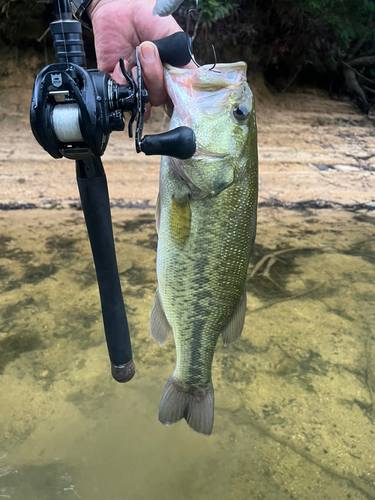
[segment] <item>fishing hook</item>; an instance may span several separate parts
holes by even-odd
[[[192,51],[192,42],[193,42],[196,35],[196,28],[195,28],[193,37],[192,37],[191,42],[190,44],[189,36],[190,14],[192,12],[196,11],[196,9],[189,9],[187,16],[186,27],[187,38],[189,55],[190,55],[191,59],[198,68],[202,67],[201,66],[195,59],[193,54]],[[213,66],[209,69],[209,71],[213,71],[217,64],[217,58],[215,49],[213,44],[211,45],[213,52],[214,58],[214,62]],[[198,23],[200,19],[201,15],[199,15],[197,23]],[[217,70],[216,70],[215,72],[221,72]]]

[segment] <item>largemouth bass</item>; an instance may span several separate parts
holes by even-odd
[[[256,120],[252,93],[246,81],[246,63],[240,63],[216,65],[217,72],[209,71],[208,66],[192,69],[179,69],[167,66],[165,72],[168,93],[175,105],[169,129],[182,125],[190,126],[196,134],[197,152],[191,159],[184,161],[162,156],[160,175],[159,195],[156,212],[158,235],[157,264],[158,287],[151,314],[150,332],[153,339],[163,346],[173,331],[177,354],[176,368],[166,385],[159,409],[159,420],[167,426],[185,418],[189,426],[199,433],[211,435],[214,417],[214,395],[211,377],[211,366],[216,344],[221,333],[225,346],[239,338],[243,327],[246,308],[246,276],[250,253],[255,237],[258,182],[258,170]]]

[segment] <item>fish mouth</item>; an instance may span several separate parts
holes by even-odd
[[[227,63],[218,63],[214,66],[218,73],[224,72],[230,70],[234,71],[239,70],[247,70],[247,64],[243,61],[237,61],[239,62]],[[191,72],[192,70],[188,68],[181,68],[175,67],[167,63],[164,63],[164,67],[169,71],[172,71],[176,73],[182,73],[180,74]],[[210,70],[213,64],[208,64],[200,67],[200,69],[206,70]],[[192,68],[195,70],[197,68]]]
[[[194,154],[192,158],[193,160],[214,161],[220,161],[230,156],[228,153],[220,153],[212,151],[211,151],[205,147],[201,144],[197,142],[196,148],[196,152]]]

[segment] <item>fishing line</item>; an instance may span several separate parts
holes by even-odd
[[[195,58],[192,52],[192,44],[190,44],[189,37],[190,14],[192,12],[196,11],[196,9],[191,9],[188,11],[186,25],[187,23],[186,30],[188,46],[188,49],[191,59],[198,68],[202,67],[201,66],[195,59]],[[217,58],[215,48],[213,44],[211,44],[211,45],[213,52],[214,58],[214,62],[213,66],[207,71],[213,71],[218,73],[222,73],[218,70],[213,69],[216,67],[217,63]],[[194,29],[194,33],[191,40],[193,42],[197,33],[198,24],[200,21],[202,13],[200,13]],[[196,3],[198,7],[198,0],[196,0]]]
[[[67,66],[67,70],[69,67],[69,62],[68,57],[67,48],[64,30],[64,24],[62,16],[61,6],[60,4],[60,0],[55,0],[57,1],[60,19],[61,24],[62,28],[62,33],[63,41],[65,52]]]
[[[191,59],[198,68],[202,67],[196,61],[192,52],[192,44],[190,44],[189,36],[190,18],[190,13],[195,11],[195,9],[189,9],[187,14],[186,29],[187,43],[189,54],[191,58]],[[195,38],[192,38],[192,43],[194,39]]]

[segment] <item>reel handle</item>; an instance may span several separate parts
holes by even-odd
[[[193,156],[196,150],[196,139],[193,130],[185,126],[179,127],[164,133],[152,135],[147,135],[142,139],[144,105],[143,90],[138,90],[137,99],[137,112],[136,135],[135,139],[137,152],[142,152],[147,155],[157,155],[168,156],[183,160],[187,160]],[[175,66],[184,66],[189,63],[192,58],[191,45],[191,40],[185,32],[181,31],[162,39],[157,40],[153,42],[157,47],[161,61]],[[138,73],[138,80],[137,85],[138,89],[143,89],[143,79],[141,75],[141,67],[138,56],[138,46],[136,52],[136,57]],[[131,130],[132,118],[129,123],[130,137],[131,137]],[[124,69],[122,68],[124,76],[127,77]]]

